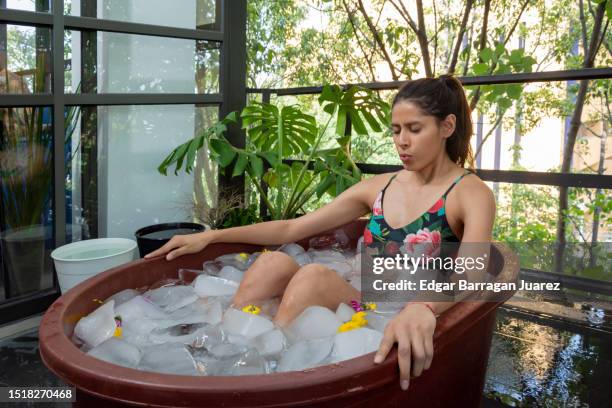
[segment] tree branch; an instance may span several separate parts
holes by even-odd
[[[396,82],[399,78],[395,72],[395,68],[393,64],[378,30],[376,28],[372,22],[366,11],[364,6],[362,0],[358,0],[359,7],[358,7],[362,14],[379,47],[381,48],[381,51],[389,67],[392,77]]]
[[[448,71],[451,74],[455,72],[457,62],[460,48],[465,34],[467,24],[471,10],[473,2],[473,0],[467,0],[466,5],[457,39],[454,47],[453,52],[449,66]]]
[[[390,0],[391,3],[396,9],[416,35],[418,40],[422,56],[426,74],[427,77],[432,77],[430,56],[429,53],[427,36],[424,30],[420,30],[422,26],[421,21],[423,18],[422,0],[417,0],[417,7],[419,11],[419,25],[413,20],[408,11],[401,0],[396,1]]]
[[[353,20],[353,14],[349,8],[345,0],[342,1],[342,2],[346,11],[358,44],[365,58],[372,77],[372,81],[376,81],[376,77],[374,69],[372,65],[371,58],[368,57],[364,48],[359,38],[358,31]]]

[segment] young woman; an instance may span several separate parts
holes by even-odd
[[[404,169],[397,172],[377,175],[357,183],[336,197],[332,202],[313,212],[292,220],[280,220],[189,235],[176,236],[160,249],[149,254],[145,258],[166,254],[168,261],[184,254],[199,252],[211,242],[239,242],[266,245],[294,242],[352,221],[370,212],[384,217],[372,217],[364,233],[364,242],[404,244],[410,234],[423,235],[433,240],[461,242],[490,242],[495,214],[495,201],[491,190],[466,165],[473,167],[470,141],[472,126],[469,107],[461,83],[451,75],[438,78],[425,78],[407,82],[397,93],[392,104],[392,120],[393,140]],[[246,272],[233,300],[234,307],[241,307],[283,295],[275,320],[276,325],[285,326],[308,306],[321,305],[335,310],[340,303],[361,299],[360,292],[333,271],[320,264],[308,264],[301,267],[289,256],[279,251],[263,252]],[[410,375],[418,376],[431,365],[433,354],[433,337],[437,316],[454,304],[450,302],[408,302],[387,326],[374,362],[382,362],[394,344],[398,343],[400,385],[404,390],[408,388]]]

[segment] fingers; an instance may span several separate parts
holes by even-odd
[[[403,391],[408,390],[410,378],[411,358],[412,351],[411,348],[411,342],[408,333],[402,331],[398,333],[398,359],[400,374],[400,385]]]
[[[167,260],[169,261],[186,253],[186,249],[184,246],[170,252],[166,257]]]
[[[424,346],[426,357],[426,359],[424,369],[429,369],[432,363],[434,353],[433,342],[433,335],[429,336],[425,336],[424,339]]]
[[[154,251],[150,253],[145,255],[145,259],[151,258],[162,255],[167,253],[173,249],[181,246],[182,244],[178,238],[177,240],[177,236],[173,236],[175,237],[172,237],[170,241],[169,241],[161,247]]]
[[[424,345],[423,336],[417,332],[416,334],[412,335],[410,341],[412,352],[413,362],[412,369],[412,373],[414,377],[420,376],[423,371],[425,365],[426,359],[426,355]]]
[[[388,326],[385,331],[378,350],[375,356],[374,363],[381,363],[386,357],[393,346],[395,342],[395,336],[393,331]]]

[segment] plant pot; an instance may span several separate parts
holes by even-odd
[[[13,297],[44,289],[52,286],[52,272],[50,259],[46,250],[46,240],[52,240],[52,226],[38,224],[30,226],[7,230],[2,233],[2,257],[4,261],[4,266],[8,273],[10,290],[9,295]]]
[[[137,240],[140,257],[144,257],[147,254],[159,248],[165,244],[175,235],[190,234],[210,230],[210,226],[195,223],[181,222],[176,223],[167,223],[157,224],[141,228],[135,232],[135,235]]]

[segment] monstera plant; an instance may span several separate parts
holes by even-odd
[[[244,149],[233,146],[224,136],[228,123],[238,123],[237,112],[231,113],[198,136],[174,149],[164,160],[158,168],[159,172],[166,175],[169,167],[175,163],[175,175],[183,166],[187,174],[193,169],[196,153],[207,141],[211,157],[223,168],[232,167],[232,176],[245,175],[258,190],[273,220],[293,218],[309,199],[315,195],[318,199],[326,192],[334,196],[361,180],[361,172],[352,159],[350,151],[352,133],[366,135],[370,132],[381,132],[387,129],[390,119],[390,106],[373,91],[355,85],[345,90],[336,85],[325,85],[318,99],[319,104],[326,115],[323,125],[297,105],[281,106],[269,103],[253,102],[244,108],[240,116],[242,128],[246,129],[247,143]],[[332,147],[322,148],[323,144],[330,135],[335,141]],[[267,193],[260,185],[260,179],[268,186]],[[284,159],[299,159],[288,164]],[[264,160],[269,167],[264,170]],[[329,126],[335,121],[335,129]]]

